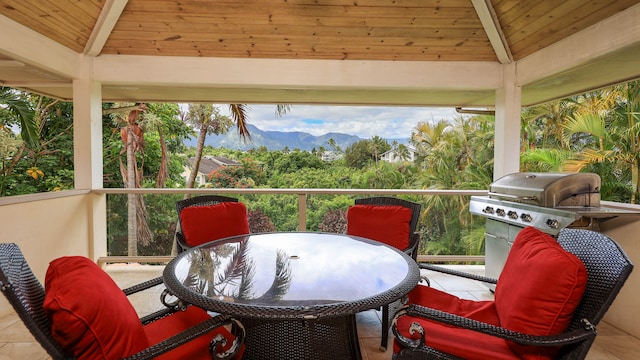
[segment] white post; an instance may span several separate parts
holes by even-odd
[[[520,166],[520,140],[521,118],[521,89],[516,83],[516,65],[513,63],[503,65],[503,86],[496,90],[495,129],[494,164],[494,180],[511,173],[519,172]]]
[[[80,64],[77,76],[73,81],[74,141],[74,183],[75,189],[101,189],[103,185],[102,103],[101,83],[93,81],[92,58],[80,56]],[[87,205],[90,217],[88,240],[88,256],[94,260],[107,254],[106,225],[106,195],[91,195]]]

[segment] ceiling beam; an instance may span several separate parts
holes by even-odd
[[[607,55],[612,54],[622,49],[640,46],[640,3],[558,42],[536,52],[517,62],[517,84],[522,86],[569,71],[573,69],[583,67]],[[628,67],[626,78],[640,77],[640,67],[635,63]],[[595,88],[610,84],[595,84]]]
[[[472,3],[488,37],[499,61],[503,64],[511,63],[513,60],[509,47],[499,22],[492,5],[490,4],[490,0],[472,0]]]
[[[0,53],[18,62],[34,66],[45,71],[70,79],[75,76],[79,60],[79,55],[68,48],[54,41],[49,38],[30,29],[3,15],[0,15],[0,28],[5,36],[0,36]]]
[[[99,55],[123,11],[129,0],[107,0],[104,5],[86,45],[83,54],[90,56],[95,56]]]
[[[12,67],[14,68],[19,67],[23,67],[26,65],[23,63],[18,61],[12,60],[0,60],[0,67]]]
[[[94,79],[105,84],[130,84],[134,86],[155,85],[190,86],[218,88],[223,87],[269,89],[359,89],[363,88],[378,89],[390,89],[493,90],[502,86],[502,65],[496,62],[435,61],[431,62],[312,60],[293,60],[175,57],[108,55],[102,55],[93,59]]]

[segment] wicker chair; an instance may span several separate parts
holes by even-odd
[[[596,327],[614,300],[633,269],[633,265],[618,244],[604,234],[588,230],[576,229],[562,229],[558,236],[557,241],[565,250],[577,256],[586,267],[586,286],[567,329],[559,335],[545,336],[533,336],[448,313],[427,307],[427,302],[420,304],[411,304],[406,308],[399,311],[393,321],[392,329],[396,337],[393,360],[426,359],[459,359],[457,357],[426,345],[424,341],[430,342],[430,336],[417,320],[423,319],[452,326],[470,330],[507,340],[516,344],[539,347],[554,347],[559,348],[556,359],[584,359],[588,352],[597,334]],[[438,271],[484,282],[498,284],[497,280],[449,270],[434,265],[420,264],[421,268]],[[414,334],[411,339],[405,338],[398,329],[398,320],[408,316],[411,321],[404,321],[403,324],[410,323],[409,329],[403,329],[405,334]]]
[[[183,223],[181,216],[182,211],[186,208],[197,206],[209,206],[227,202],[238,203],[238,199],[230,197],[217,195],[205,195],[190,198],[179,201],[176,204],[176,209],[178,214],[178,218],[180,226],[176,233],[176,237],[178,252],[181,252],[191,247],[187,242],[183,230]],[[240,220],[249,223],[245,214],[245,218]],[[216,239],[208,239],[212,241]],[[240,234],[232,234],[235,235],[242,235]]]
[[[53,359],[75,359],[73,355],[65,351],[62,344],[58,342],[52,333],[52,321],[45,308],[45,290],[33,273],[18,246],[12,243],[1,243],[0,248],[0,288],[29,331]],[[209,345],[197,350],[198,354],[202,353],[211,355],[212,359],[235,359],[241,357],[244,346],[244,329],[240,323],[230,317],[222,315],[214,317],[204,316],[205,320],[196,324],[181,324],[183,331],[179,332],[170,326],[172,320],[179,319],[183,322],[187,321],[187,313],[181,302],[181,306],[163,308],[155,313],[139,318],[144,327],[153,326],[162,328],[171,335],[164,340],[156,343],[126,358],[129,359],[152,359],[187,344],[203,335],[210,333],[226,325],[231,327],[235,339],[226,351],[218,352],[219,339],[214,338]],[[162,278],[156,278],[122,290],[124,295],[128,296],[162,284]],[[192,308],[202,313],[207,314],[200,309]]]
[[[421,212],[421,205],[411,201],[393,197],[368,197],[355,200],[355,205],[395,206],[401,206],[411,210],[411,219],[409,225],[409,232],[408,246],[404,248],[399,249],[407,254],[416,260],[417,258],[418,247],[420,236],[416,230]],[[397,301],[393,303],[382,307],[382,329],[380,350],[385,352],[388,344],[390,322],[393,315],[402,305],[402,301]],[[380,241],[384,242],[384,239],[374,239]],[[359,235],[357,233],[353,235]]]

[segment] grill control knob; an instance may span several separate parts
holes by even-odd
[[[482,211],[483,213],[490,214],[494,214],[494,210],[493,207],[489,206],[486,206]]]
[[[499,209],[496,210],[496,214],[499,216],[505,216],[506,213],[504,209],[497,208]]]
[[[509,218],[514,220],[518,219],[518,214],[514,211],[509,211],[507,215],[508,215]]]
[[[554,219],[548,219],[547,218],[546,223],[549,228],[557,229],[559,227],[559,223],[558,220]]]
[[[527,223],[532,221],[533,220],[531,215],[526,213],[522,213],[520,217],[523,222],[527,222]]]

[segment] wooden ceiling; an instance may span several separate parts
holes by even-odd
[[[446,61],[496,61],[496,55],[474,6],[469,0],[182,0],[128,0],[101,52],[107,54],[257,58],[316,59]],[[569,36],[597,22],[640,2],[636,0],[600,1],[568,0],[545,1],[523,0],[491,0],[490,4],[514,60],[519,60],[534,52]],[[0,0],[0,13],[80,53],[86,48],[106,0],[67,1],[63,0]]]
[[[639,0],[324,0],[22,0],[0,0],[0,14],[47,37],[79,54],[98,56],[107,54],[229,58],[415,61],[471,61],[508,63],[521,60],[536,52],[573,35],[637,4]],[[0,81],[9,81],[9,75],[4,75],[7,66],[0,69]]]

